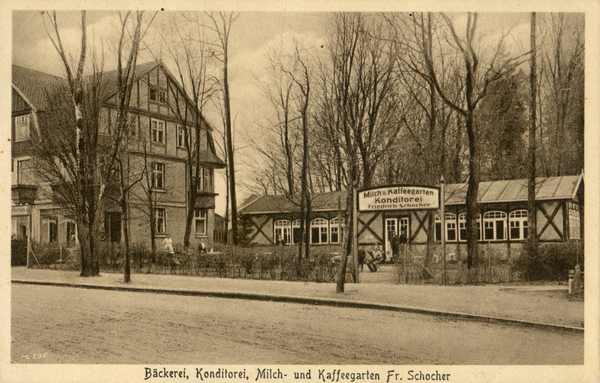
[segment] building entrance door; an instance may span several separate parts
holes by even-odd
[[[386,260],[388,261],[392,259],[392,254],[391,239],[394,234],[400,236],[405,235],[406,238],[408,238],[408,227],[409,221],[408,217],[399,217],[397,218],[386,218],[385,223],[385,248]]]
[[[105,233],[106,237],[109,242],[120,242],[121,238],[121,213],[105,213]]]

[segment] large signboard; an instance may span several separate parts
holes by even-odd
[[[438,209],[440,205],[440,197],[439,188],[433,187],[400,185],[396,186],[379,187],[358,191],[358,210],[360,211],[407,210],[434,209]]]

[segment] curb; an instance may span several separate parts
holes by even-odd
[[[79,288],[128,292],[134,292],[178,295],[238,299],[305,304],[378,310],[401,312],[428,315],[433,315],[450,318],[464,320],[539,328],[550,330],[570,331],[583,333],[584,328],[580,327],[568,326],[545,323],[470,314],[396,305],[337,299],[301,297],[295,296],[237,292],[219,291],[207,291],[155,288],[127,287],[80,284],[72,283],[19,280],[12,280],[11,283],[49,286]]]

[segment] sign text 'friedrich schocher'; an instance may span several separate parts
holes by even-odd
[[[359,211],[405,210],[424,209],[435,209],[439,208],[439,189],[431,187],[411,186],[390,186],[360,191],[358,194],[358,207]]]

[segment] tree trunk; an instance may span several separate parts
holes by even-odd
[[[466,220],[467,230],[467,266],[469,270],[478,263],[478,250],[477,248],[479,228],[477,224],[477,200],[479,181],[479,163],[478,134],[474,126],[473,112],[470,110],[466,117],[466,126],[469,139],[469,151],[470,155],[469,166],[469,176],[466,200],[467,204]]]
[[[528,149],[528,200],[527,204],[528,216],[528,240],[534,244],[537,240],[536,215],[536,201],[535,197],[536,187],[535,183],[536,173],[536,117],[537,107],[536,103],[537,99],[537,82],[536,46],[536,12],[531,12],[531,49],[530,90],[531,94],[530,105],[529,144]]]
[[[128,200],[125,198],[123,202],[122,209],[122,228],[124,240],[125,252],[124,282],[125,283],[131,283],[130,256],[130,244],[128,228]]]
[[[227,55],[227,51],[225,48],[224,65],[224,70],[223,68],[224,78],[223,82],[224,89],[225,115],[226,123],[227,145],[227,153],[229,181],[229,196],[231,203],[232,231],[233,241],[234,246],[238,244],[238,234],[237,201],[236,194],[235,171],[234,163],[233,140],[232,134],[230,102],[228,80]]]
[[[354,230],[357,229],[353,227],[353,223],[346,226],[350,228],[349,229],[346,237],[345,248],[342,254],[340,269],[336,286],[336,293],[343,293],[345,290],[345,281],[347,265],[347,260],[349,255],[352,254],[352,239],[354,235]],[[349,193],[347,197],[347,210],[350,211],[346,214],[349,218],[349,222],[354,222],[354,210],[353,203],[353,199],[354,187],[352,184],[349,188]]]

